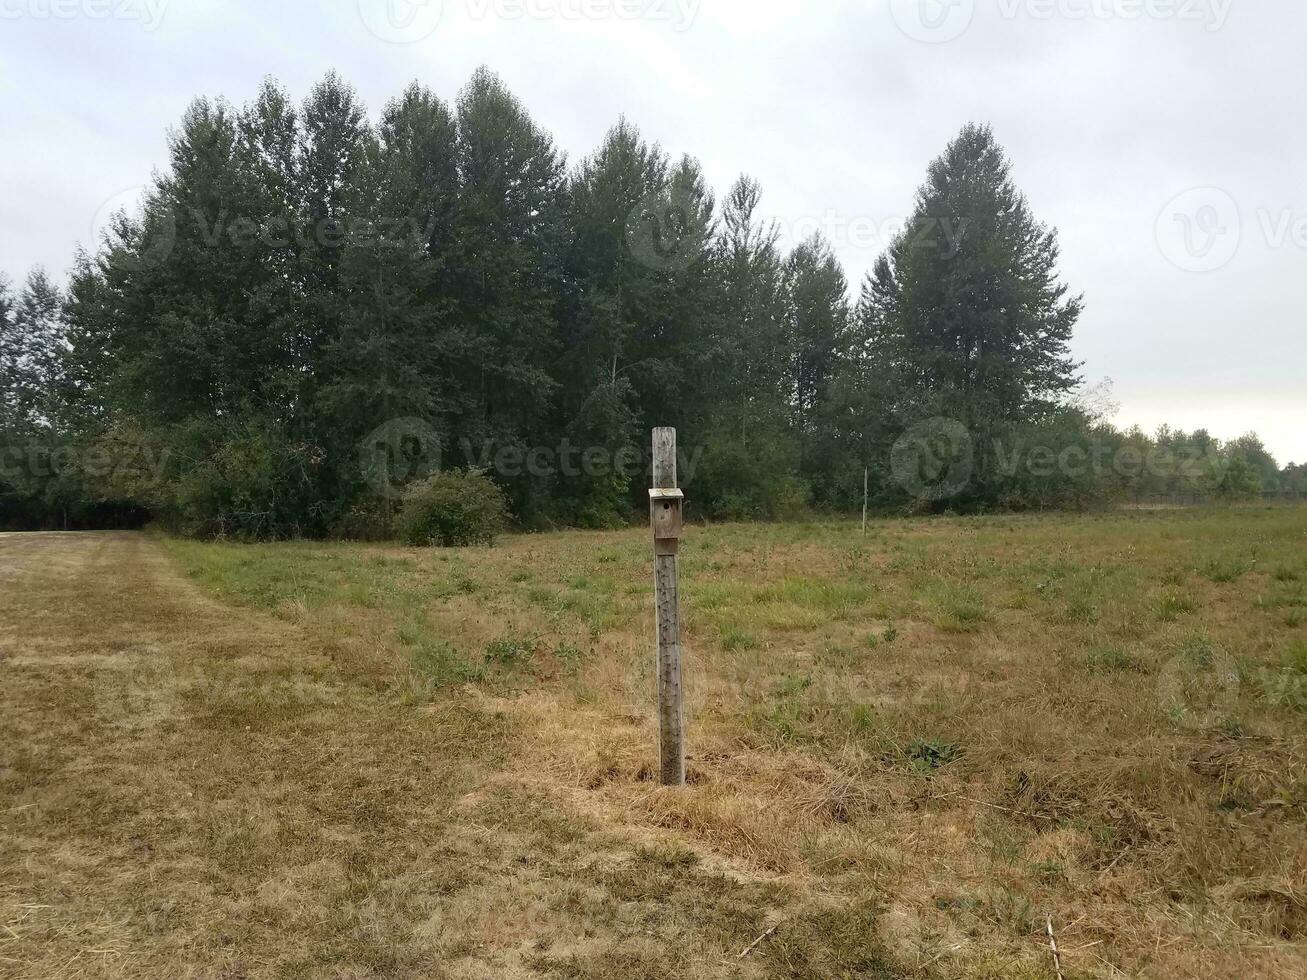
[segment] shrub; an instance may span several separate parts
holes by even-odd
[[[506,524],[507,504],[504,493],[485,476],[479,473],[455,471],[438,473],[414,485],[406,492],[396,525],[402,539],[411,545],[453,547],[493,543]]]
[[[388,501],[375,496],[362,496],[332,522],[329,531],[330,537],[340,540],[362,542],[376,542],[388,540],[394,535],[393,520]]]
[[[767,510],[771,518],[778,521],[796,521],[807,515],[811,501],[811,490],[804,481],[788,476],[783,476],[772,483],[767,492]]]

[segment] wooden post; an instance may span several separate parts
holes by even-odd
[[[867,530],[868,518],[869,490],[869,468],[864,468],[864,503],[862,515],[862,532],[865,536]]]
[[[657,665],[659,712],[659,741],[661,781],[664,786],[684,786],[686,781],[678,567],[679,544],[683,526],[683,493],[678,487],[676,429],[659,427],[653,433],[653,487],[650,492],[655,568],[655,599],[657,623]]]

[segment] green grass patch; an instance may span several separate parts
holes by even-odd
[[[1169,623],[1178,621],[1181,617],[1193,613],[1197,608],[1197,601],[1190,594],[1175,592],[1166,592],[1158,599],[1154,606],[1154,611],[1157,619],[1162,622]]]
[[[719,632],[720,643],[723,650],[729,652],[739,652],[757,649],[761,644],[755,634],[741,627],[730,625],[722,628]]]
[[[1091,649],[1083,659],[1083,666],[1092,673],[1144,672],[1138,659],[1124,648],[1117,646],[1107,646]]]
[[[1236,582],[1253,569],[1254,564],[1251,560],[1235,557],[1226,557],[1207,562],[1202,569],[1204,576],[1214,583],[1225,584]]]

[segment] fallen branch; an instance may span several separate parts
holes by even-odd
[[[762,944],[767,939],[777,931],[779,927],[779,923],[772,927],[759,937],[739,955],[737,959],[742,960],[748,956]]]
[[[1029,819],[1057,822],[1057,818],[1042,814],[1019,810],[980,800],[963,796],[958,793],[951,793],[927,798],[927,803],[952,799],[1000,811]]]
[[[1062,968],[1060,954],[1054,930],[1052,916],[1047,916],[1047,931],[1056,971],[1057,980],[1065,980]]]

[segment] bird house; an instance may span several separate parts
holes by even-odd
[[[659,543],[665,543],[673,552],[682,535],[684,520],[684,492],[678,489],[654,489],[650,491],[651,509],[651,519],[655,541]]]

